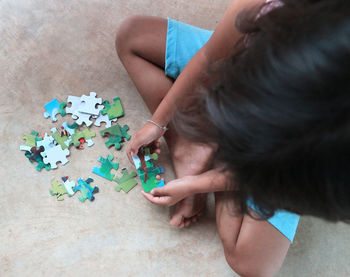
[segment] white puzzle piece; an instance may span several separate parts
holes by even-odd
[[[63,165],[67,163],[68,161],[69,160],[65,157],[69,155],[69,153],[70,153],[68,149],[62,150],[62,147],[59,145],[57,145],[53,147],[48,149],[44,152],[41,153],[44,158],[43,157],[43,162],[46,164],[50,164],[52,169],[57,168],[57,167],[56,163],[59,162],[63,163],[61,164]]]
[[[102,98],[96,98],[96,93],[94,92],[90,92],[90,96],[82,95],[80,99],[82,103],[80,105],[78,109],[79,112],[86,113],[93,115],[98,115],[100,112],[104,107],[103,105],[98,105],[98,107],[96,107],[97,104],[101,104],[102,102]]]
[[[64,182],[64,186],[69,196],[72,196],[76,193],[73,190],[73,189],[75,186],[76,185],[74,181],[71,181],[67,180]]]

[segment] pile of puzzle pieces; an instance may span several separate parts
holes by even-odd
[[[115,175],[111,173],[112,169],[116,170],[119,168],[119,164],[117,162],[113,162],[114,157],[112,155],[108,155],[106,159],[101,156],[98,160],[101,164],[101,166],[99,167],[95,166],[92,171],[94,173],[108,180],[117,182],[119,184],[114,188],[118,192],[122,190],[126,193],[127,193],[133,188],[137,185],[137,183],[134,178],[137,176],[137,173],[133,171],[130,174],[126,168],[121,169],[122,176],[119,178]]]
[[[79,178],[77,182],[78,186],[74,181],[70,181],[68,177],[64,176],[62,179],[63,183],[56,180],[51,181],[52,189],[50,190],[50,194],[57,197],[57,200],[61,201],[64,200],[64,194],[68,194],[69,197],[72,197],[77,191],[81,191],[81,195],[77,198],[82,202],[84,202],[87,198],[91,201],[95,200],[94,194],[98,192],[99,192],[99,188],[96,186],[91,188],[91,184],[93,181],[92,177],[85,180]]]
[[[20,145],[20,150],[25,151],[25,155],[31,163],[36,162],[38,163],[36,168],[39,172],[43,168],[48,170],[57,168],[57,163],[60,162],[64,165],[68,162],[67,156],[70,154],[69,147],[73,145],[82,150],[83,143],[87,142],[88,146],[92,146],[94,143],[91,138],[95,136],[95,132],[91,132],[86,126],[83,130],[79,129],[76,123],[70,125],[66,122],[64,122],[59,131],[55,128],[51,128],[51,135],[44,133],[43,135],[39,136],[38,132],[33,131],[28,135],[24,135],[23,138],[26,142],[22,145]]]
[[[81,97],[73,96],[68,96],[67,103],[71,104],[69,108],[65,102],[59,102],[56,98],[44,106],[47,111],[43,113],[45,118],[50,118],[53,123],[57,121],[57,114],[64,116],[67,114],[72,114],[72,118],[77,121],[70,125],[65,121],[59,129],[51,128],[51,135],[45,134],[39,136],[38,132],[34,131],[28,135],[24,135],[23,138],[26,142],[19,149],[25,151],[25,155],[31,163],[37,162],[36,170],[41,171],[42,167],[48,170],[56,168],[59,161],[63,165],[68,162],[67,156],[70,154],[69,147],[73,145],[81,150],[85,141],[89,147],[93,145],[92,137],[95,137],[95,132],[90,131],[89,127],[92,123],[90,119],[95,119],[94,126],[101,126],[101,122],[105,122],[106,129],[101,131],[101,135],[109,137],[106,143],[107,148],[114,145],[116,149],[120,149],[123,141],[131,139],[127,132],[129,128],[126,124],[122,127],[118,123],[112,127],[112,122],[116,122],[118,118],[124,116],[124,111],[119,97],[114,98],[111,105],[107,100],[102,102],[102,98],[96,98],[96,92],[90,92],[90,96],[82,95]],[[82,130],[79,126],[83,124],[87,125]]]

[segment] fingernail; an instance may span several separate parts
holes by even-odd
[[[153,188],[150,193],[153,194],[154,192]]]

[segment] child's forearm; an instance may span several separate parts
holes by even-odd
[[[200,175],[194,177],[198,179],[194,182],[192,182],[191,186],[189,189],[190,193],[193,194],[213,192],[233,190],[233,188],[231,184],[230,186],[230,182],[232,182],[232,177],[230,174],[220,171],[222,170],[216,169],[212,169]]]
[[[196,85],[202,77],[204,72],[208,67],[208,61],[202,50],[199,50],[188,63],[179,76],[166,96],[162,101],[153,115],[152,120],[163,126],[165,126],[169,123],[172,118],[177,100],[186,94],[194,90]]]
[[[170,90],[164,98],[153,115],[152,120],[163,126],[167,125],[171,120],[176,107],[177,100],[194,90],[196,85],[202,81],[208,68],[209,64],[229,56],[233,54],[232,49],[242,35],[236,27],[234,22],[236,17],[242,9],[250,8],[265,2],[265,0],[233,0],[229,7],[226,11],[208,42],[198,51],[188,63],[180,74]]]

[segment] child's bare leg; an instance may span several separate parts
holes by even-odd
[[[215,192],[216,214],[216,218],[218,230],[223,244],[226,259],[231,268],[241,276],[274,276],[281,266],[284,260],[290,244],[289,240],[273,226],[268,222],[255,220],[247,215],[241,216],[235,216],[233,213],[234,205],[231,199],[228,198],[226,192]]]
[[[171,88],[173,81],[164,74],[166,41],[167,31],[167,19],[147,16],[134,16],[125,20],[120,27],[116,39],[116,47],[119,57],[134,83],[138,91],[143,98],[151,113],[155,111],[163,98]],[[190,143],[178,136],[174,130],[170,128],[165,137],[169,147],[173,161],[176,176],[180,178],[187,175],[195,175],[200,173],[207,167],[207,163],[211,154],[211,150],[207,147],[200,145]],[[195,196],[182,201],[178,206],[171,222],[172,225],[181,226],[188,225],[191,220],[196,220],[196,216],[202,208],[205,201],[204,196]]]

